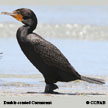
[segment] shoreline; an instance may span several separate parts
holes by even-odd
[[[45,97],[72,97],[70,96],[74,97],[77,96],[82,97],[80,96],[85,97],[89,97],[87,96],[92,97],[107,97],[108,95],[108,94],[103,94],[105,93],[101,94],[103,93],[67,93],[53,94],[44,94],[44,92],[34,92],[28,93],[30,92],[26,93],[28,92],[23,93],[25,92],[20,93],[14,92],[0,92],[0,96],[7,96],[5,97],[9,96],[13,96],[17,97],[22,96],[20,97],[24,97],[28,96],[26,97],[31,96],[36,96],[40,97],[40,96],[44,98]]]

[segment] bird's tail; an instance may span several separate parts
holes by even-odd
[[[83,76],[81,76],[81,80],[91,83],[98,84],[105,84],[104,80],[100,79],[87,77]]]

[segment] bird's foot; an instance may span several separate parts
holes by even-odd
[[[52,91],[58,88],[58,86],[54,84],[46,84],[45,91],[44,90],[45,93],[58,94],[58,92],[57,92]]]

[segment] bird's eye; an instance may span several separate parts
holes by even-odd
[[[30,17],[24,16],[23,15],[23,19],[28,19]]]
[[[21,16],[23,16],[23,19],[29,19],[30,17],[31,16],[27,14],[26,16],[25,14]]]

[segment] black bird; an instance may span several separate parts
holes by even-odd
[[[33,11],[29,9],[25,8],[21,8],[16,10],[11,13],[7,12],[2,12],[2,14],[4,14],[9,15],[13,17],[19,21],[21,21],[24,25],[17,30],[17,32],[16,36],[19,44],[21,48],[25,55],[30,61],[42,74],[45,79],[46,86],[44,92],[47,93],[54,93],[53,89],[54,90],[58,88],[58,87],[55,83],[59,81],[63,82],[67,82],[77,80],[81,80],[89,82],[89,83],[104,84],[104,81],[103,81],[99,79],[86,77],[79,74],[72,66],[66,58],[57,47],[52,44],[43,38],[39,35],[33,32],[37,25],[37,18]]]

